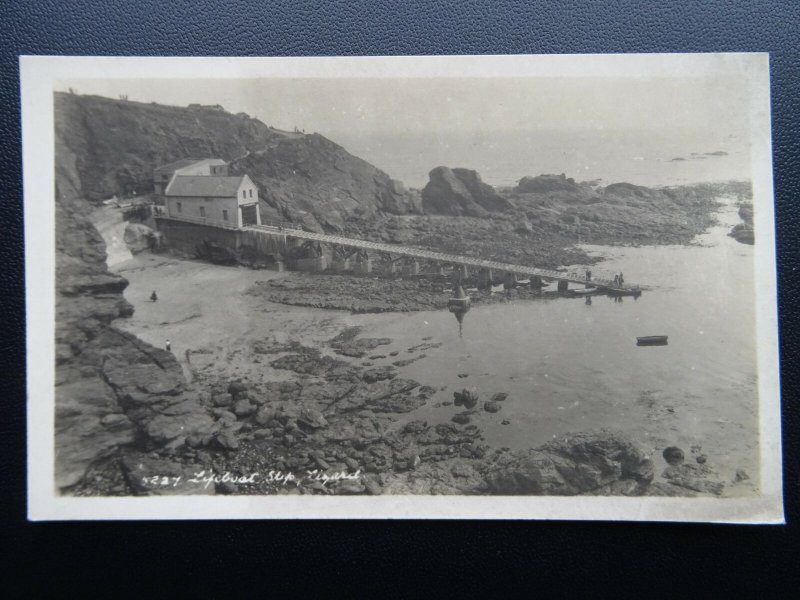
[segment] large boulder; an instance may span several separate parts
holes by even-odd
[[[312,408],[302,408],[298,420],[298,422],[311,429],[317,429],[325,427],[329,424],[320,411]]]
[[[453,393],[455,406],[463,406],[468,409],[474,408],[477,404],[479,400],[479,396],[477,391],[474,387],[469,389],[465,388],[465,389]]]
[[[484,411],[491,413],[495,413],[500,412],[501,406],[498,402],[494,401],[489,401],[484,404]]]
[[[493,187],[483,182],[476,171],[460,168],[451,169],[447,167],[441,166],[433,169],[429,174],[429,182],[422,191],[422,205],[425,213],[458,216],[486,217],[491,212],[500,212],[509,210],[514,207],[511,202],[497,193]]]
[[[155,232],[149,227],[145,225],[137,223],[128,223],[125,228],[124,239],[126,245],[132,254],[137,254],[154,246],[155,239]]]
[[[719,478],[717,473],[710,467],[706,464],[697,464],[683,463],[670,466],[662,472],[662,477],[674,486],[696,492],[715,495],[721,495],[724,489],[724,484]]]
[[[607,185],[603,190],[603,196],[610,197],[621,200],[642,199],[657,199],[662,194],[657,190],[624,182]]]
[[[573,178],[568,178],[563,173],[559,175],[551,174],[544,174],[533,177],[527,176],[521,179],[515,189],[516,192],[523,193],[543,193],[564,191],[569,192],[577,192],[581,190]]]
[[[646,488],[653,479],[653,465],[645,453],[628,438],[620,434],[602,432],[572,434],[533,450],[523,450],[501,453],[487,471],[486,479],[491,493],[498,494],[572,495],[596,492],[625,480],[635,487]]]

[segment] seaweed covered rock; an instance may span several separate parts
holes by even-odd
[[[473,388],[469,389],[465,388],[465,389],[453,393],[455,406],[463,406],[468,409],[474,408],[477,405],[479,398],[477,391]]]

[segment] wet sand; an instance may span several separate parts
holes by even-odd
[[[280,305],[265,302],[245,292],[257,282],[288,275],[271,271],[256,271],[242,267],[230,267],[177,259],[167,256],[143,253],[115,266],[114,270],[131,282],[123,295],[136,308],[132,318],[117,320],[114,325],[157,347],[164,348],[167,340],[190,381],[202,372],[222,378],[244,377],[253,380],[279,380],[286,377],[287,371],[274,371],[269,366],[253,363],[250,348],[253,341],[273,337],[280,341],[295,341],[315,347],[337,334],[347,321],[347,313]],[[158,302],[150,302],[150,295],[154,290],[158,296]]]

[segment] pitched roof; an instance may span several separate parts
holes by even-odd
[[[218,165],[228,164],[224,160],[217,158],[183,158],[161,166],[154,170],[154,174],[159,174],[172,173],[180,169],[192,166],[200,166],[205,164]]]
[[[173,172],[178,169],[188,166],[197,162],[202,159],[185,158],[177,160],[154,169],[154,173],[169,173]]]
[[[170,182],[165,191],[165,196],[202,197],[236,197],[238,189],[245,175],[231,177],[213,176],[189,176],[175,175]]]
[[[226,166],[228,163],[222,159],[215,158],[211,159],[202,159],[179,169],[175,172],[184,175],[205,175],[209,170],[205,167],[212,166]]]

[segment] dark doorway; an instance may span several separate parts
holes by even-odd
[[[257,212],[258,208],[256,204],[248,206],[241,206],[242,217],[242,221],[243,225],[255,225],[258,223],[257,216]]]

